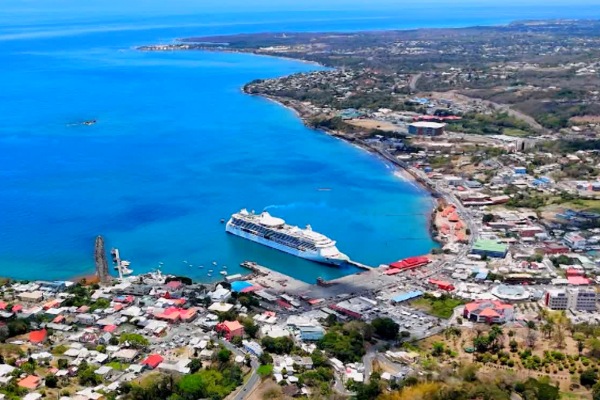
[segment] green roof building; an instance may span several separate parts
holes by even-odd
[[[472,250],[472,254],[485,255],[491,257],[499,258],[503,258],[507,255],[508,246],[504,244],[498,242],[494,240],[482,239],[478,239],[475,243]]]

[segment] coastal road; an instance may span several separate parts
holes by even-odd
[[[242,386],[235,395],[230,399],[235,400],[243,400],[248,397],[260,380],[260,377],[257,372],[259,365],[258,361],[255,357],[251,355],[251,374],[249,378]],[[243,351],[229,342],[223,339],[219,339],[219,343],[221,344],[237,356],[238,355],[244,357],[247,353]]]

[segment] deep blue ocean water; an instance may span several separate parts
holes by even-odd
[[[212,261],[228,266],[229,273],[240,272],[239,262],[250,259],[311,283],[318,276],[330,279],[357,271],[353,268],[333,268],[311,263],[226,234],[219,220],[244,207],[259,211],[266,209],[296,225],[308,224],[338,241],[338,247],[359,262],[374,265],[428,252],[434,245],[427,233],[427,215],[433,206],[428,194],[398,178],[389,165],[346,143],[306,128],[291,111],[261,98],[244,95],[239,88],[250,80],[313,70],[319,67],[294,61],[248,55],[199,52],[141,53],[134,46],[169,42],[184,36],[267,31],[339,31],[506,23],[519,18],[598,17],[598,6],[485,6],[468,3],[450,8],[426,2],[405,6],[383,1],[367,9],[358,2],[307,2],[304,11],[296,5],[258,1],[254,9],[237,0],[226,0],[213,6],[191,1],[158,2],[74,1],[52,0],[41,2],[7,0],[0,6],[0,275],[26,279],[68,278],[93,271],[93,237],[102,233],[110,246],[119,247],[136,272],[153,270],[163,261],[163,271],[205,280]],[[71,125],[89,119],[97,119],[95,126]]]

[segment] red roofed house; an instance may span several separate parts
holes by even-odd
[[[146,366],[152,369],[154,369],[158,367],[158,365],[164,361],[164,358],[158,354],[153,354],[149,356],[148,356],[141,364]]]
[[[18,381],[18,386],[24,388],[31,390],[35,390],[36,389],[40,386],[41,382],[41,378],[38,377],[34,375],[30,375]]]
[[[179,281],[173,280],[175,281],[171,281],[166,284],[165,287],[170,290],[177,290],[182,287],[182,283]]]
[[[438,280],[434,279],[429,279],[429,283],[436,286],[438,289],[442,290],[451,291],[455,289],[455,288],[452,283],[445,281]]]
[[[590,284],[590,280],[589,279],[582,276],[568,276],[567,278],[569,285],[588,285]]]
[[[584,276],[585,274],[585,273],[582,269],[574,268],[568,268],[566,271],[566,273],[567,277],[572,276]]]
[[[514,319],[514,307],[510,305],[497,300],[492,301],[480,300],[465,305],[463,313],[463,317],[473,322],[482,322],[490,324],[493,323],[504,323]]]
[[[244,335],[244,327],[237,321],[225,321],[216,325],[216,330],[224,335],[227,340],[231,340],[232,337],[236,336],[240,336],[240,337]]]
[[[35,331],[31,331],[29,334],[29,341],[33,344],[39,344],[45,342],[47,338],[47,333],[46,329],[42,329],[42,330]]]
[[[4,302],[5,301],[0,301],[0,310],[6,310],[8,306],[8,303]]]
[[[170,322],[174,322],[178,321],[180,317],[180,313],[178,308],[176,307],[170,307],[155,315],[157,319],[165,320]]]
[[[192,308],[186,309],[180,311],[180,317],[183,322],[189,322],[195,319],[197,315],[197,308],[193,307]]]
[[[17,313],[23,311],[23,306],[19,304],[17,304],[13,306],[11,310],[13,313]]]

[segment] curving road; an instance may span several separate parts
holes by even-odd
[[[260,380],[260,377],[257,372],[259,365],[258,361],[255,357],[251,355],[251,368],[252,368],[250,377],[242,386],[235,395],[230,399],[235,400],[243,400],[248,397]],[[247,353],[243,351],[239,348],[233,345],[229,342],[223,339],[219,339],[219,343],[222,344],[236,355],[239,355],[244,357]]]

